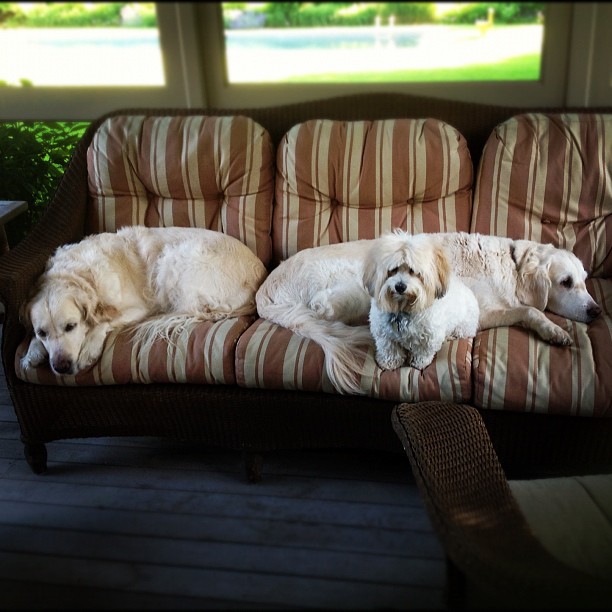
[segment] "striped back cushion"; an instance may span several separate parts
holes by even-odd
[[[552,244],[571,250],[580,258],[591,276],[610,277],[612,266],[612,115],[596,114],[551,114],[531,113],[516,116],[497,126],[486,143],[478,171],[474,201],[473,232],[529,239]]]
[[[471,216],[473,166],[465,138],[452,126],[434,119],[398,119],[390,120],[344,122],[329,120],[313,120],[294,126],[281,141],[277,154],[276,198],[273,216],[273,249],[276,263],[305,248],[378,236],[385,231],[400,227],[413,233],[468,230]]]
[[[267,266],[271,260],[271,220],[274,189],[274,152],[270,135],[264,128],[249,118],[241,116],[218,117],[212,116],[160,116],[126,115],[109,118],[100,126],[88,150],[88,175],[91,203],[87,220],[87,233],[114,231],[125,225],[201,227],[223,232],[243,241]]]

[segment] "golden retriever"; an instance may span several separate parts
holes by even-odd
[[[256,312],[255,293],[267,274],[264,265],[248,247],[235,238],[213,230],[193,228],[148,228],[141,226],[130,226],[113,233],[108,232],[88,236],[78,243],[60,246],[51,257],[33,292],[33,297],[22,307],[21,318],[25,325],[32,328],[33,336],[22,362],[23,368],[36,367],[47,360],[56,374],[75,374],[93,364],[101,355],[105,339],[112,330],[124,328],[157,316],[149,331],[168,337],[170,327],[186,317],[213,321]]]

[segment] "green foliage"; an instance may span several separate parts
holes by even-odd
[[[18,20],[22,12],[19,6],[15,3],[4,2],[0,2],[0,26],[2,26],[5,22],[9,22],[13,20]]]
[[[486,20],[489,8],[494,8],[494,23],[501,24],[515,24],[536,23],[540,15],[544,14],[546,2],[526,2],[504,3],[495,2],[489,3],[471,3],[459,8],[447,11],[444,16],[440,18],[439,22],[449,24],[474,24],[476,20]]]
[[[145,27],[156,27],[157,23],[155,3],[96,2],[92,3],[75,2],[70,3],[40,2],[34,4],[33,8],[26,13],[15,3],[0,3],[0,22],[3,14],[11,13],[5,20],[5,26],[12,27],[117,27],[123,25],[121,13],[124,8],[128,7],[136,18],[129,21],[127,25]]]
[[[29,206],[28,212],[11,221],[6,227],[7,237],[11,247],[26,236],[39,219],[54,193],[69,161],[74,148],[89,124],[85,122],[19,122],[0,123],[0,150],[3,154],[0,158],[0,197],[3,199],[27,201]]]
[[[269,2],[261,6],[251,6],[247,3],[235,2],[222,3],[225,26],[230,27],[230,14],[235,17],[236,13],[265,13],[265,27],[279,28],[286,27],[359,26],[373,24],[376,17],[381,17],[383,23],[387,23],[390,16],[394,16],[396,25],[422,24],[427,23],[465,24],[473,25],[476,20],[487,19],[488,7],[495,9],[495,23],[506,24],[535,23],[544,11],[546,2],[522,2],[506,3],[492,2],[466,3],[462,6],[448,11],[440,18],[436,17],[435,2],[388,2],[384,3],[348,2]]]
[[[382,4],[380,11],[385,23],[390,15],[395,15],[395,24],[402,25],[430,23],[435,23],[435,7],[433,3],[412,2],[406,3],[386,3]]]

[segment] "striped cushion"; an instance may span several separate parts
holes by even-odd
[[[273,247],[275,264],[307,247],[376,237],[385,231],[400,227],[414,233],[461,230],[468,231],[471,215],[473,167],[465,139],[456,129],[440,121],[432,119],[397,119],[390,120],[345,122],[328,120],[313,120],[294,126],[285,136],[279,146],[277,157],[276,197],[273,216]]]
[[[20,360],[27,350],[28,343],[24,341],[17,350],[15,365],[17,376],[24,381],[39,384],[54,384],[66,386],[138,383],[190,383],[213,384],[235,384],[234,353],[237,340],[252,322],[254,318],[244,316],[216,322],[202,322],[186,326],[172,347],[165,341],[157,341],[148,353],[141,352],[135,353],[129,338],[125,332],[113,332],[107,337],[101,359],[90,368],[74,376],[54,374],[47,365],[26,370],[21,369]]]
[[[612,281],[608,280],[612,267],[612,180],[612,115],[563,114],[549,115],[532,113],[514,117],[498,126],[491,135],[484,149],[477,175],[472,231],[539,241],[570,249],[580,258],[593,277],[586,283],[590,293],[604,310],[603,315],[589,325],[574,322],[552,314],[546,314],[573,337],[572,347],[552,346],[540,340],[536,335],[518,327],[493,329],[479,333],[474,344],[474,403],[477,407],[545,413],[602,416],[612,416],[612,373],[608,350],[612,343]]]
[[[241,336],[236,349],[236,381],[239,386],[264,389],[296,389],[332,393],[336,392],[325,372],[323,351],[315,342],[303,338],[282,327],[264,319],[260,319]],[[365,395],[392,401],[452,400],[462,403],[471,400],[472,339],[462,339],[444,343],[431,365],[422,371],[407,366],[394,371],[383,372],[375,363],[373,351],[368,355],[364,369],[366,373],[362,378],[360,386]]]
[[[580,258],[592,276],[612,277],[612,163],[612,115],[594,114],[543,114],[533,113],[516,116],[497,126],[485,145],[478,173],[474,199],[474,216],[471,228],[473,232],[530,239],[570,249]]]
[[[309,247],[375,237],[398,226],[413,232],[467,230],[470,222],[473,169],[465,138],[451,126],[434,119],[399,119],[392,120],[343,122],[328,120],[314,120],[293,126],[280,143],[277,158],[276,198],[273,216],[273,248],[275,263]],[[335,392],[324,370],[324,354],[318,345],[268,321],[260,320],[241,337],[236,350],[236,376],[239,385],[250,387]],[[396,401],[416,401],[426,399],[444,399],[469,400],[471,388],[471,341],[463,340],[446,344],[432,365],[423,372],[409,368],[384,373],[376,366],[373,355],[369,355],[361,387],[366,395]]]
[[[96,133],[88,150],[88,174],[91,203],[86,222],[86,233],[114,231],[126,225],[202,227],[224,232],[242,241],[267,265],[271,262],[271,221],[274,186],[274,153],[271,138],[265,129],[247,117],[181,116],[152,116],[132,115],[112,117],[106,120]]]

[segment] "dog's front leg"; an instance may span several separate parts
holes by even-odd
[[[80,371],[89,367],[99,359],[102,353],[105,341],[107,336],[111,330],[110,324],[106,323],[102,323],[94,327],[89,333],[78,357],[77,370]]]
[[[373,304],[370,311],[370,330],[374,339],[376,347],[376,361],[380,368],[384,370],[394,370],[402,366],[406,358],[406,354],[402,345],[393,338],[393,330],[389,327],[388,316],[380,311]]]
[[[518,325],[533,331],[539,335],[542,339],[551,344],[562,346],[567,346],[572,344],[572,338],[568,333],[552,321],[546,317],[544,313],[533,307],[529,306],[521,306],[502,310],[496,310],[488,312],[481,312],[479,323],[481,329],[487,329],[496,327]]]
[[[48,361],[48,353],[41,341],[37,337],[33,337],[26,353],[22,358],[20,362],[21,368],[25,370],[39,366]]]

